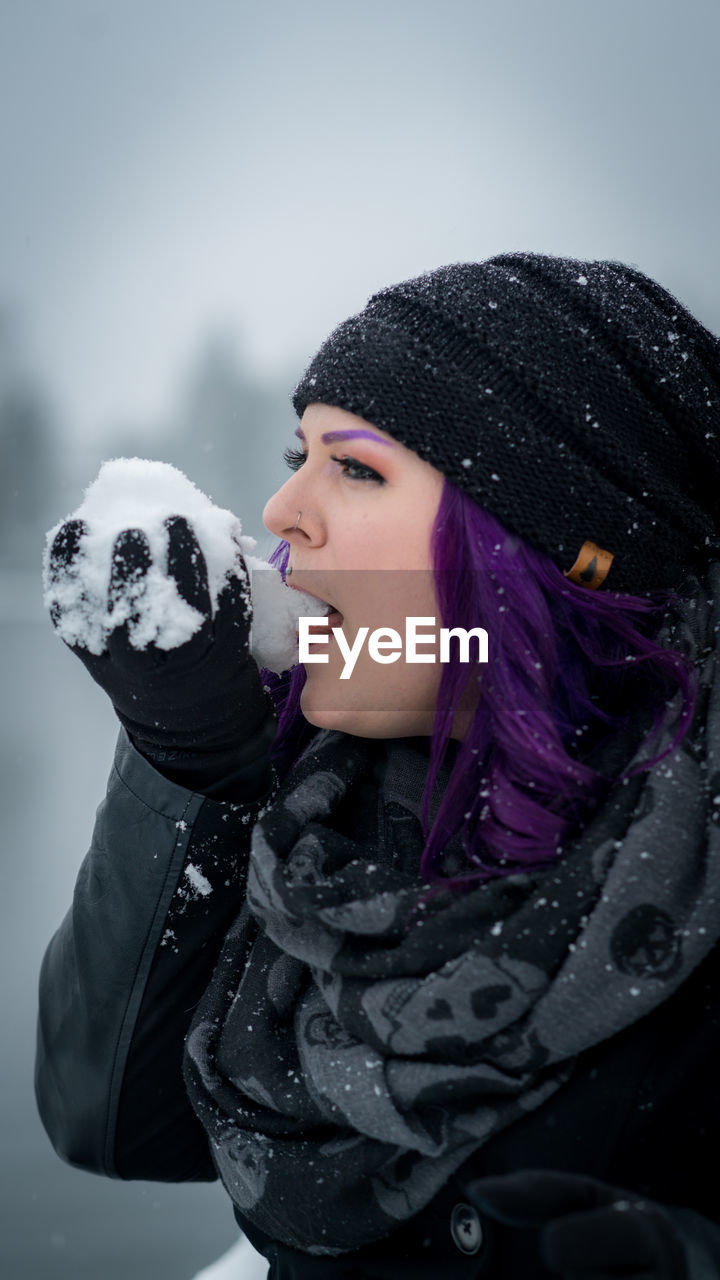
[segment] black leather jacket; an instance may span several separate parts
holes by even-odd
[[[190,792],[166,779],[138,754],[122,733],[106,799],[99,809],[92,846],[80,871],[72,908],[46,951],[41,978],[36,1087],[40,1114],[59,1155],[76,1166],[117,1177],[167,1181],[208,1180],[216,1177],[206,1135],[188,1103],[182,1080],[183,1041],[198,1000],[210,982],[221,941],[241,904],[251,830],[261,802],[233,806]],[[673,1209],[691,1259],[689,1280],[720,1278],[720,1177],[715,1173],[720,1124],[717,1065],[720,1060],[720,956],[716,950],[699,971],[651,1015],[584,1055],[570,1081],[542,1106],[492,1140],[449,1183],[429,1207],[386,1240],[339,1258],[318,1258],[278,1245],[246,1227],[252,1242],[271,1259],[273,1280],[307,1277],[482,1277],[503,1280],[545,1276],[532,1232],[495,1228],[466,1203],[465,1179],[528,1167],[570,1169],[640,1193]]]

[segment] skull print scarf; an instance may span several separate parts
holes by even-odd
[[[423,841],[418,809],[428,761],[413,739],[382,743],[324,731],[316,737],[254,829],[245,906],[226,939],[214,977],[196,1013],[186,1046],[186,1082],[193,1105],[208,1133],[218,1173],[241,1215],[275,1240],[315,1254],[341,1254],[387,1235],[426,1205],[461,1164],[493,1135],[550,1097],[567,1079],[579,1054],[636,1022],[671,994],[710,951],[720,934],[720,687],[715,636],[720,622],[720,564],[714,564],[678,610],[666,639],[695,658],[700,682],[695,722],[679,748],[643,773],[617,784],[582,833],[552,868],[495,879],[459,896],[445,892],[429,899],[417,874]]]

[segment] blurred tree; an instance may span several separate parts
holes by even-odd
[[[47,397],[39,382],[27,369],[17,319],[8,307],[0,307],[0,567],[37,568],[52,498],[57,482],[58,459],[56,425]]]
[[[243,364],[232,337],[219,331],[205,338],[180,395],[178,407],[161,431],[131,428],[113,436],[111,453],[158,457],[179,467],[220,506],[228,507],[242,518],[244,530],[258,537],[265,533],[260,517],[265,501],[288,475],[282,460],[283,449],[290,443],[296,422],[289,397],[291,379],[276,383],[261,379]]]

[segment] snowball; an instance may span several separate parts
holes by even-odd
[[[151,643],[167,651],[186,643],[203,624],[203,615],[180,596],[175,581],[166,571],[168,537],[164,522],[171,516],[184,516],[193,529],[206,562],[212,612],[229,577],[237,571],[239,550],[248,566],[255,613],[250,638],[251,651],[259,665],[280,672],[297,663],[297,620],[300,615],[323,616],[328,608],[314,598],[284,586],[281,573],[253,555],[255,539],[242,535],[240,520],[230,511],[218,507],[179,470],[167,463],[136,458],[120,458],[103,463],[95,481],[87,489],[82,503],[66,520],[82,520],[87,528],[72,563],[50,574],[50,549],[65,520],[52,527],[47,536],[44,563],[44,604],[55,613],[57,633],[70,645],[80,645],[95,654],[103,653],[112,630],[127,623],[130,643],[139,650]],[[112,550],[119,533],[130,528],[142,530],[148,541],[152,563],[147,573],[126,584],[110,608],[109,589]]]
[[[250,572],[253,613],[250,644],[252,654],[260,667],[279,673],[298,663],[298,620],[299,616],[318,617],[327,616],[328,606],[314,597],[286,586],[279,570],[253,555],[246,555],[245,560]]]

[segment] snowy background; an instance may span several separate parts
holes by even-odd
[[[361,306],[372,289],[437,265],[515,248],[630,260],[674,290],[711,329],[720,330],[720,85],[717,74],[720,9],[714,0],[479,0],[303,0],[0,0],[0,625],[2,632],[2,1017],[0,1271],[11,1280],[187,1280],[231,1245],[236,1235],[225,1197],[217,1188],[116,1184],[64,1167],[52,1152],[33,1110],[32,1066],[37,972],[45,942],[65,909],[110,764],[116,725],[104,697],[53,635],[39,605],[42,532],[78,504],[104,456],[137,453],[174,462],[257,535],[263,501],[284,475],[280,456],[294,422],[286,394],[328,328]]]

